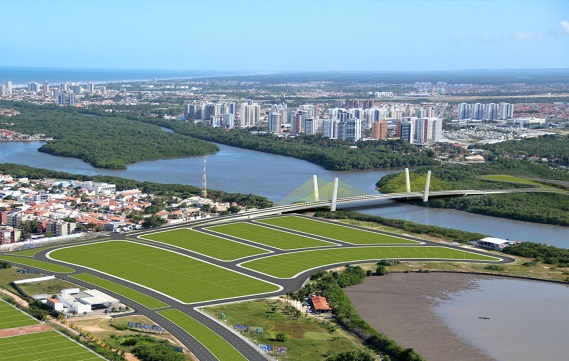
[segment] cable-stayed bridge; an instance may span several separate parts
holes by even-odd
[[[508,193],[553,192],[558,192],[559,188],[541,187],[479,190],[465,189],[460,190],[449,183],[431,176],[431,171],[421,175],[406,170],[381,187],[383,193],[369,194],[343,182],[336,178],[331,182],[322,179],[316,176],[306,182],[281,200],[278,205],[268,209],[258,210],[259,214],[282,213],[321,208],[328,208],[334,212],[338,205],[344,205],[357,206],[359,202],[366,205],[385,200],[408,199],[419,199],[426,203],[431,197],[447,197],[481,195]]]

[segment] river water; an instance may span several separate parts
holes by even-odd
[[[366,278],[362,284],[347,287],[345,291],[357,311],[370,325],[394,340],[402,346],[413,348],[428,360],[448,361],[463,360],[493,361],[528,360],[567,360],[567,354],[569,314],[567,306],[569,302],[569,286],[545,282],[455,273],[392,273],[386,276]]]
[[[314,174],[330,182],[336,177],[348,184],[368,193],[375,193],[375,183],[386,174],[402,171],[398,169],[333,172],[308,162],[289,157],[270,154],[218,144],[220,152],[207,156],[207,188],[241,193],[262,195],[275,202],[279,201],[311,178]],[[36,167],[88,175],[103,174],[133,179],[163,183],[177,183],[201,186],[203,171],[203,157],[165,159],[138,163],[129,165],[127,170],[113,170],[97,169],[80,160],[46,154],[37,151],[41,142],[0,142],[0,163],[16,163]],[[543,225],[497,218],[444,209],[434,209],[416,206],[390,201],[386,201],[374,206],[360,211],[389,218],[401,219],[419,223],[483,233],[491,236],[516,240],[546,243],[560,247],[569,248],[569,231],[567,227]]]
[[[567,347],[569,336],[567,329],[569,322],[569,286],[533,281],[498,278],[476,278],[474,287],[465,289],[449,294],[435,307],[435,311],[445,322],[454,333],[475,347],[484,351],[496,360],[562,360],[568,358]],[[480,321],[477,317],[487,317],[490,319]]]

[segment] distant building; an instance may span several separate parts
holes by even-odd
[[[384,120],[386,119],[382,119],[382,120],[375,122],[372,123],[372,138],[380,140],[383,140],[387,138],[388,132],[388,125],[387,121]]]
[[[272,133],[275,133],[280,132],[281,122],[281,113],[275,112],[273,112],[268,115],[268,131]]]

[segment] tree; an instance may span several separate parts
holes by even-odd
[[[364,351],[360,350],[356,351],[347,351],[328,358],[327,357],[326,361],[374,361],[374,357],[368,353]]]
[[[153,228],[158,227],[166,223],[167,221],[160,217],[156,215],[151,215],[151,216],[144,219],[143,228]]]
[[[381,276],[388,274],[389,272],[387,267],[383,265],[378,265],[376,269],[376,273],[374,274]]]
[[[275,339],[278,342],[284,342],[288,341],[290,337],[287,333],[281,332],[276,334]]]

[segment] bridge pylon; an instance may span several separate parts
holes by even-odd
[[[314,197],[316,202],[318,202],[320,201],[319,192],[318,184],[317,175],[313,175],[313,179],[314,193]]]
[[[336,177],[334,180],[333,196],[332,197],[330,209],[333,212],[337,211],[336,210],[337,199],[338,191],[338,185],[339,179]]]
[[[406,192],[409,193],[411,192],[411,186],[409,170],[408,168],[405,168],[405,176],[406,188]]]
[[[425,188],[423,196],[423,202],[428,202],[430,185],[431,177],[431,171],[430,169],[427,173],[426,183],[425,184]]]

